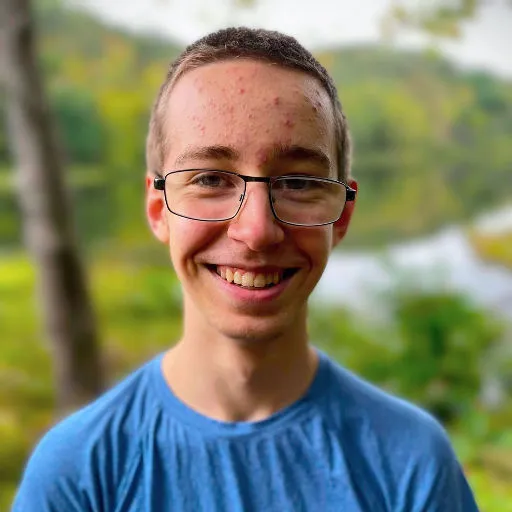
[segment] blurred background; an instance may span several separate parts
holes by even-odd
[[[37,68],[12,43],[24,1],[0,0],[2,8],[0,131],[0,511],[9,507],[28,454],[44,431],[61,417],[173,343],[180,336],[181,292],[164,250],[150,236],[143,213],[144,146],[150,107],[170,61],[191,41],[222,26],[243,24],[281,30],[296,37],[314,52],[335,78],[355,143],[353,172],[359,183],[358,208],[348,237],[333,256],[311,302],[311,339],[343,364],[373,382],[430,410],[447,428],[483,512],[512,512],[512,58],[512,4],[507,0],[400,1],[280,0],[139,0],[102,2],[98,0],[33,0],[31,26],[36,32],[33,47]]]

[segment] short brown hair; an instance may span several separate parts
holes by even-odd
[[[146,147],[146,157],[147,171],[154,175],[161,172],[167,149],[163,123],[168,95],[179,78],[188,71],[210,63],[242,57],[264,61],[304,72],[318,79],[329,95],[334,113],[338,171],[339,179],[346,180],[350,177],[351,155],[351,143],[348,125],[339,100],[335,83],[326,70],[296,39],[276,31],[241,27],[223,29],[206,36],[187,47],[177,59],[172,62],[152,108]]]

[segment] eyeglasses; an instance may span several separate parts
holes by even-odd
[[[269,203],[275,218],[282,223],[298,226],[319,226],[334,223],[340,218],[347,201],[355,201],[356,191],[341,181],[305,175],[288,175],[272,177],[254,177],[226,171],[205,169],[190,169],[169,172],[163,177],[154,177],[154,189],[163,190],[167,207],[171,213],[193,220],[214,222],[233,219],[239,212],[246,194],[247,182],[262,182],[268,184]]]

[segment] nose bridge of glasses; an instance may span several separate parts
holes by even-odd
[[[268,191],[270,186],[271,180],[271,178],[267,177],[250,176],[244,175],[239,175],[239,176],[244,182],[244,189],[243,193],[239,196],[239,201],[242,202],[247,194],[247,183],[253,182],[254,183],[266,183],[267,187],[267,191]]]
[[[245,208],[246,203],[247,205],[248,196],[253,194],[254,191],[249,192],[250,187],[247,186],[247,183],[252,182],[265,184],[265,188],[261,191],[266,199],[260,198],[266,203],[264,208],[269,208],[269,210],[275,217],[271,204],[267,204],[267,201],[271,201],[270,194],[270,190],[271,178],[265,177],[241,176],[245,183],[244,191],[239,195],[240,208]]]
[[[269,177],[246,176],[244,175],[243,177],[241,174],[241,176],[246,183],[249,182],[261,182],[269,184],[271,182],[271,178]]]

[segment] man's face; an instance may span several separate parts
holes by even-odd
[[[234,220],[220,222],[204,222],[182,218],[168,212],[161,191],[153,190],[148,177],[147,211],[150,224],[156,236],[169,246],[172,262],[183,287],[185,307],[185,329],[197,329],[201,332],[218,333],[236,339],[269,339],[288,334],[292,336],[305,329],[307,299],[321,276],[332,248],[344,236],[353,206],[348,202],[341,220],[334,225],[315,227],[297,227],[281,224],[274,218],[270,207],[266,183],[248,182],[243,206]],[[328,96],[318,81],[303,73],[249,59],[241,59],[209,64],[188,72],[177,81],[168,100],[165,123],[167,153],[161,174],[180,169],[219,169],[247,175],[267,177],[288,174],[308,174],[316,176],[336,178],[336,150],[332,110]],[[237,271],[246,286],[227,282]],[[260,288],[263,279],[278,281]]]

